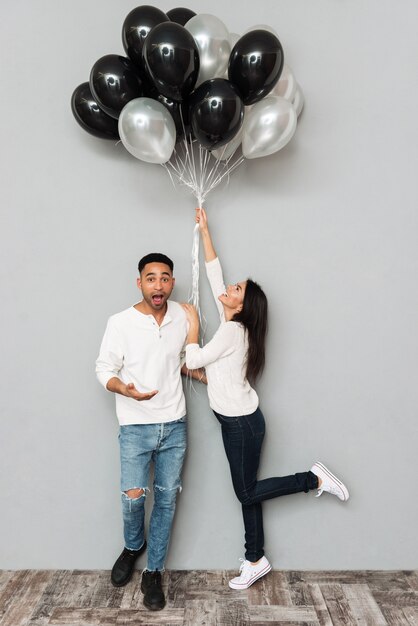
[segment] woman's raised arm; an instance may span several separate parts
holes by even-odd
[[[204,249],[205,259],[206,262],[209,262],[213,260],[217,257],[216,251],[215,251],[210,233],[206,213],[203,208],[196,208],[196,222],[199,223],[199,228],[201,236]]]

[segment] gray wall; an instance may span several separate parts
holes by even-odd
[[[260,476],[307,470],[315,459],[322,460],[346,480],[353,496],[346,506],[330,496],[297,495],[264,504],[267,553],[275,568],[417,568],[415,476],[417,469],[418,344],[417,321],[417,138],[416,27],[418,13],[416,0],[267,0],[247,6],[214,0],[188,4],[197,11],[217,14],[235,33],[261,22],[272,24],[279,32],[287,58],[305,92],[307,104],[292,144],[273,157],[246,162],[226,186],[210,195],[207,205],[214,234],[230,282],[253,276],[267,289],[271,310],[267,369],[258,390],[268,426]],[[136,2],[34,0],[1,0],[0,13],[2,74],[1,123],[1,212],[2,339],[0,568],[109,568],[122,546],[119,504],[117,428],[113,398],[95,382],[94,363],[107,317],[137,301],[136,264],[140,255],[157,248],[176,259],[176,300],[188,298],[194,200],[181,190],[174,191],[164,169],[134,160],[120,145],[92,138],[77,126],[68,105],[74,87],[85,80],[94,61],[105,53],[121,52],[120,31],[123,19]],[[218,428],[208,406],[205,388],[188,393],[190,445],[168,563],[171,568],[234,568],[243,552],[241,509],[234,496]],[[203,279],[202,297],[211,335],[216,326],[216,312]],[[160,0],[159,6],[167,11],[173,4]]]

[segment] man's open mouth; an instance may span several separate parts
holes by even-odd
[[[163,295],[154,295],[153,297],[152,295],[152,300],[155,305],[157,305],[157,306],[162,304],[164,299]]]

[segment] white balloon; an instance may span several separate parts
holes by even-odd
[[[256,30],[265,30],[272,33],[273,34],[277,37],[278,37],[277,31],[272,27],[268,25],[264,24],[258,24],[256,25],[251,27],[247,29],[244,33],[245,34],[251,31]]]
[[[200,68],[196,86],[207,80],[217,77],[224,77],[228,65],[231,48],[229,32],[223,22],[213,15],[207,14],[198,14],[190,19],[184,27],[191,33],[195,40],[198,48],[200,60]]]
[[[230,33],[230,39],[231,51],[237,42],[241,37],[242,36],[235,33]]]
[[[176,140],[176,128],[172,117],[168,110],[159,102],[149,98],[142,97],[131,100],[121,111],[118,124],[120,138],[125,148],[135,157],[146,162],[162,164],[169,160],[174,149]]]
[[[297,117],[296,112],[291,103],[281,97],[268,95],[258,102],[254,104],[248,115],[244,120],[242,147],[243,155],[249,159],[267,156],[283,148],[291,139],[296,129],[297,123]]]
[[[243,127],[242,125],[238,132],[229,143],[217,149],[212,151],[211,153],[216,159],[220,160],[225,161],[233,155],[240,145],[242,141]]]
[[[280,96],[291,102],[295,96],[297,87],[297,83],[292,71],[288,65],[284,64],[283,69],[278,82],[273,89],[270,95]]]
[[[230,39],[231,52],[236,43],[241,37],[241,36],[235,33],[230,33],[229,39]],[[229,80],[228,69],[229,71],[229,61],[228,63],[223,77],[227,80]]]
[[[303,109],[304,103],[304,95],[302,90],[299,84],[297,82],[297,86],[295,95],[292,103],[298,117],[301,113]]]

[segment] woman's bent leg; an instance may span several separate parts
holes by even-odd
[[[265,430],[264,420],[260,411],[261,418],[253,423],[253,430],[249,431],[241,423],[239,418],[222,416],[215,413],[222,426],[222,434],[225,451],[229,462],[233,486],[238,499],[242,502],[240,495],[247,492],[247,485],[254,485],[257,481],[257,473],[259,465],[261,449]],[[264,554],[264,540],[262,507],[260,502],[256,503],[242,503],[242,509],[245,532],[245,559],[252,562],[258,561]]]
[[[222,433],[226,454],[229,462],[234,489],[237,496],[243,506],[244,521],[246,533],[246,548],[249,553],[260,554],[260,540],[256,537],[263,539],[261,506],[256,509],[250,508],[265,500],[300,492],[307,492],[318,487],[318,477],[310,471],[281,477],[273,477],[261,480],[257,480],[262,444],[265,432],[265,424],[262,412],[259,408],[252,414],[244,416],[228,417],[215,413],[222,426]]]

